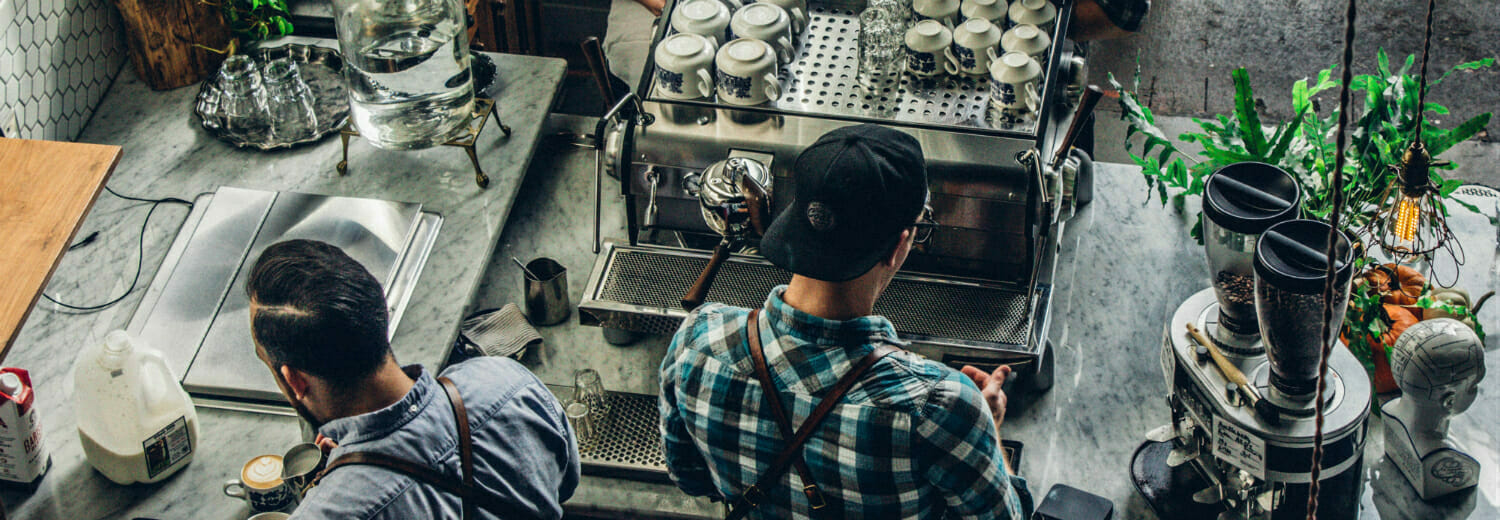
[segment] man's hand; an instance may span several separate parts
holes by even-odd
[[[325,454],[331,451],[337,447],[337,443],[331,439],[329,439],[320,433],[315,436],[314,442]]]
[[[1002,385],[1012,372],[1009,365],[1001,365],[991,373],[986,373],[976,367],[970,366],[962,367],[961,372],[972,380],[981,390],[982,394],[990,408],[997,431],[999,430],[1003,422],[1007,404],[1007,398],[1002,389]]]
[[[635,0],[651,12],[655,16],[660,16],[665,6],[665,0]]]

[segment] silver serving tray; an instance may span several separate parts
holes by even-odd
[[[350,111],[347,93],[341,73],[343,64],[341,55],[336,49],[302,44],[289,44],[281,46],[251,50],[247,53],[258,64],[288,56],[299,65],[301,75],[314,95],[314,110],[319,121],[313,137],[295,141],[279,141],[270,136],[269,127],[258,127],[245,130],[227,128],[220,107],[217,75],[203,81],[195,103],[195,112],[205,129],[213,136],[241,148],[250,147],[266,150],[285,148],[318,141],[329,134],[337,131],[345,125]]]

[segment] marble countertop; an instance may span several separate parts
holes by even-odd
[[[125,153],[109,184],[117,192],[136,197],[177,197],[186,199],[225,186],[419,202],[446,219],[391,345],[399,361],[437,369],[443,364],[510,211],[566,69],[563,60],[490,53],[502,74],[495,90],[499,117],[515,131],[506,139],[492,121],[476,146],[491,184],[486,190],[475,185],[471,162],[462,148],[440,147],[414,152],[382,151],[357,138],[350,143],[348,176],[337,175],[341,141],[333,135],[314,145],[269,152],[236,149],[210,136],[191,113],[197,87],[153,92],[128,68],[119,76],[78,141],[122,146]],[[8,518],[245,518],[249,510],[243,501],[222,496],[221,483],[238,475],[240,463],[256,455],[281,452],[300,439],[298,421],[290,417],[199,408],[200,442],[193,463],[176,475],[157,484],[123,487],[110,483],[84,461],[73,416],[71,365],[81,346],[98,342],[110,331],[125,327],[185,216],[187,210],[169,205],[159,208],[146,228],[141,274],[135,291],[118,304],[94,313],[76,314],[42,302],[32,313],[4,364],[29,369],[36,387],[39,416],[53,465],[34,493],[6,489],[0,493]],[[114,298],[131,286],[145,205],[102,194],[76,236],[99,232],[95,243],[64,255],[46,293],[67,303],[91,305]],[[291,41],[334,43],[290,37]]]
[[[1100,164],[1094,204],[1079,215],[1073,265],[1061,267],[1057,283],[1073,285],[1055,304],[1053,335],[1058,362],[1054,389],[1039,396],[1016,396],[1003,430],[1006,438],[1025,442],[1021,472],[1039,499],[1055,483],[1065,483],[1113,500],[1120,519],[1155,518],[1129,481],[1128,464],[1147,431],[1167,423],[1169,417],[1159,359],[1163,326],[1182,302],[1210,284],[1203,252],[1188,236],[1189,218],[1157,205],[1133,166]],[[577,305],[596,257],[592,252],[593,153],[551,141],[543,143],[475,299],[475,309],[522,302],[522,276],[509,258],[551,257],[566,267],[572,304]],[[1430,503],[1422,502],[1383,456],[1378,418],[1371,423],[1361,519],[1500,518],[1500,405],[1493,376],[1470,411],[1453,419],[1453,431],[1483,464],[1480,488]],[[624,347],[606,344],[597,328],[578,325],[576,312],[563,324],[538,328],[545,345],[529,351],[522,361],[549,384],[571,386],[574,369],[595,368],[609,390],[650,394],[657,393],[657,371],[669,338],[650,336]],[[706,518],[722,517],[721,505],[685,496],[671,485],[587,477],[566,507],[575,512]],[[1467,230],[1468,261],[1460,285],[1478,293],[1498,286],[1495,234],[1485,217],[1461,210],[1454,212],[1455,229]],[[615,189],[606,190],[603,237],[624,240],[623,200]],[[1492,334],[1487,342],[1489,373],[1500,369],[1500,339]],[[1500,304],[1481,311],[1481,321],[1489,330],[1500,331]],[[574,132],[591,131],[593,120],[560,123]],[[1493,200],[1485,209],[1488,216],[1496,211]]]

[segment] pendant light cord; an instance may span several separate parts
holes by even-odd
[[[1419,89],[1414,140],[1421,141],[1425,114],[1425,96],[1427,89],[1427,73],[1432,34],[1435,6],[1435,0],[1429,0],[1427,10],[1423,49],[1419,80]]]
[[[1323,296],[1324,300],[1322,338],[1323,343],[1319,363],[1318,381],[1315,400],[1315,433],[1312,453],[1310,481],[1307,502],[1307,520],[1315,520],[1318,506],[1319,483],[1323,456],[1324,400],[1329,359],[1334,341],[1332,333],[1335,301],[1337,247],[1339,238],[1343,201],[1345,150],[1347,139],[1348,112],[1352,78],[1353,41],[1355,36],[1356,0],[1349,0],[1347,5],[1342,64],[1342,83],[1340,91],[1338,125],[1336,139],[1335,159],[1331,185],[1333,190],[1326,255],[1327,259]]]

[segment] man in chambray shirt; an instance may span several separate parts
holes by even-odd
[[[437,380],[418,365],[400,367],[388,347],[386,301],[381,286],[365,268],[336,247],[317,241],[295,240],[273,244],[258,258],[247,283],[254,340],[258,356],[267,364],[289,402],[318,432],[318,441],[334,461],[349,452],[370,452],[404,459],[457,479],[462,478],[455,416],[446,393]],[[476,510],[479,518],[561,518],[561,504],[571,496],[579,480],[580,467],[575,438],[558,401],[540,381],[520,364],[508,358],[478,358],[455,364],[442,373],[455,384],[465,406],[472,438],[475,485],[479,492],[507,506],[507,511]],[[384,468],[352,464],[328,473],[295,510],[292,518],[382,519],[461,518],[462,505],[460,497]]]

